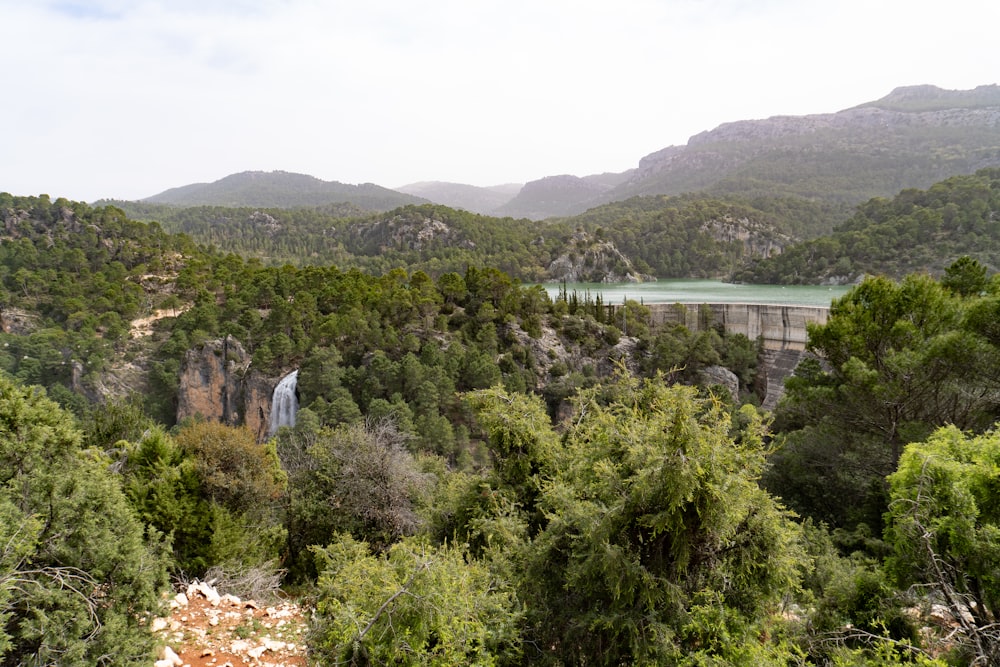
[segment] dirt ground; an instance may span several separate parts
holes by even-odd
[[[153,629],[165,644],[155,667],[303,667],[307,664],[305,642],[306,620],[299,606],[289,601],[266,605],[228,595],[222,597],[210,586],[196,582],[170,601],[171,612],[168,617],[153,620]]]

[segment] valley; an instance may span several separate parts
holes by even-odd
[[[997,544],[1000,394],[1000,160],[996,85],[969,91],[913,86],[839,113],[730,122],[643,158],[636,170],[488,188],[423,182],[398,192],[370,184],[351,186],[286,172],[249,172],[173,189],[142,201],[83,202],[0,193],[0,597],[0,663],[147,665],[176,653],[192,664],[405,664],[922,665],[992,664],[1000,653]]]

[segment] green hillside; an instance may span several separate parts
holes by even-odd
[[[998,397],[1000,280],[971,256],[947,265],[942,281],[925,274],[867,279],[833,303],[826,325],[810,327],[810,349],[823,357],[800,364],[773,416],[757,407],[759,344],[742,336],[653,322],[649,309],[634,301],[611,307],[576,296],[554,300],[490,265],[436,274],[399,266],[377,274],[329,264],[274,266],[129,218],[116,207],[0,194],[0,540],[0,663],[149,665],[157,645],[151,630],[170,580],[211,579],[222,590],[298,596],[310,629],[300,640],[320,662],[530,665],[924,665],[991,664],[996,654],[998,494]],[[297,219],[316,236],[290,233],[287,240],[335,236],[345,257],[458,261],[463,255],[534,262],[566,233],[569,246],[620,232],[622,246],[682,247],[704,263],[734,246],[774,241],[811,210],[790,203],[643,197],[546,226],[422,205],[331,225],[329,212],[242,209],[247,227],[226,225],[234,210],[205,208],[229,242],[278,237]],[[867,204],[840,230],[900,254],[917,241],[955,249],[962,238],[992,249],[1000,170],[986,170]],[[219,404],[256,377],[261,416],[274,383],[298,370],[296,423],[269,437],[246,428],[251,412],[178,415],[183,395],[204,390]],[[709,369],[735,381],[732,391],[701,375]],[[940,617],[963,620],[962,631],[933,624]]]
[[[905,190],[891,199],[873,199],[858,208],[856,214],[832,234],[791,247],[780,255],[756,263],[734,274],[735,280],[768,284],[785,283],[811,284],[856,282],[864,274],[885,275],[899,278],[911,272],[927,272],[940,276],[946,267],[961,256],[968,255],[994,271],[1000,264],[1000,169],[986,169],[969,176],[955,176],[934,185],[926,190]]]
[[[166,230],[188,234],[199,243],[210,243],[229,252],[256,257],[270,264],[333,263],[379,273],[401,265],[436,275],[449,271],[463,271],[467,265],[492,265],[527,283],[555,279],[549,266],[559,257],[576,258],[598,241],[611,241],[641,273],[661,277],[726,277],[756,254],[775,252],[796,239],[813,237],[848,216],[847,207],[788,198],[714,198],[689,194],[681,197],[643,197],[601,206],[576,216],[538,223],[530,220],[484,216],[436,205],[409,206],[384,213],[362,215],[350,207],[325,207],[317,209],[271,209],[204,207],[179,208],[142,203],[118,202],[123,209],[138,219],[159,221]]]
[[[371,211],[386,210],[406,204],[426,201],[418,197],[401,193],[370,183],[357,185],[345,184],[335,181],[323,181],[311,176],[280,171],[267,172],[249,171],[231,175],[211,183],[199,183],[170,189],[142,200],[149,203],[182,206],[264,207],[275,208],[310,207],[347,202],[362,209]]]

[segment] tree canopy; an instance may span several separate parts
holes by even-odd
[[[98,452],[83,450],[71,418],[36,388],[23,389],[0,377],[0,545],[0,656],[4,664],[115,665],[149,665],[155,645],[147,625],[160,603],[159,593],[167,581],[162,543],[155,533],[145,533],[115,478]]]

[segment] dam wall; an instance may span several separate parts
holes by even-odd
[[[807,322],[825,324],[829,313],[829,307],[769,304],[735,303],[671,304],[662,303],[658,304],[645,304],[650,310],[652,323],[656,325],[672,323],[681,324],[694,332],[720,326],[729,334],[742,334],[753,341],[761,339],[765,350],[804,350],[808,341]]]
[[[784,382],[794,371],[796,367],[809,353],[805,351],[808,340],[807,323],[826,324],[829,313],[829,307],[768,304],[733,303],[673,304],[645,304],[650,310],[652,324],[657,325],[674,323],[683,325],[691,331],[701,331],[720,326],[729,334],[744,334],[752,341],[761,340],[763,348],[758,367],[758,380],[763,390],[762,405],[764,409],[773,411],[784,392]]]

